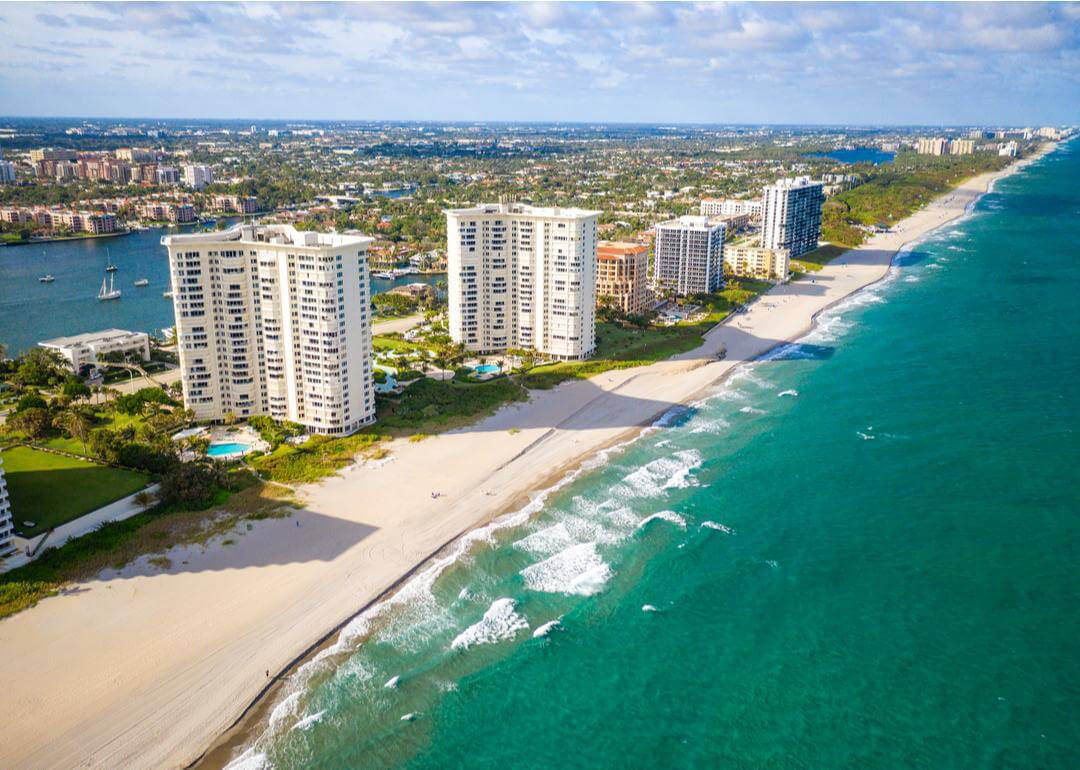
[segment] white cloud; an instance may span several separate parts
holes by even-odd
[[[1080,5],[1032,3],[759,3],[254,3],[22,3],[5,6],[5,31],[21,45],[15,61],[0,61],[0,96],[9,112],[67,114],[207,114],[273,116],[300,103],[337,117],[451,117],[505,119],[713,120],[788,121],[976,120],[979,116],[959,112],[977,92],[981,110],[995,104],[999,114],[981,116],[987,121],[1010,119],[1017,107],[1015,83],[1032,92],[1025,104],[1043,104],[1061,120],[1075,120],[1080,97]],[[83,93],[52,87],[56,72],[68,70],[76,54],[82,75],[124,79],[123,87],[95,89],[92,103]],[[207,93],[206,81],[259,83],[244,102]],[[890,114],[863,115],[864,105],[882,106],[880,93],[911,95],[888,104]],[[724,105],[700,96],[723,92]]]

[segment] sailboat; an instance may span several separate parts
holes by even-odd
[[[111,253],[107,248],[107,257],[108,263],[105,269],[108,272],[113,272],[117,270],[117,268],[111,261]]]
[[[46,283],[50,283],[56,280],[52,274],[48,274],[48,273],[38,278],[39,282]],[[43,247],[42,252],[42,262],[46,261],[45,260],[45,250]]]
[[[106,278],[103,277],[103,282],[97,298],[100,301],[119,299],[122,293],[120,289],[115,289],[112,276],[109,276],[109,282],[108,289],[106,289]]]

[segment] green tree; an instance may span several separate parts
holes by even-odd
[[[52,424],[48,410],[43,408],[31,407],[17,413],[9,418],[8,423],[12,428],[22,431],[32,440],[37,440],[46,436]]]

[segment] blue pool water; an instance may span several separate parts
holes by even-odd
[[[483,374],[488,373],[495,373],[499,372],[499,366],[492,364],[486,364],[474,368],[475,372]]]
[[[234,442],[211,444],[207,450],[208,457],[218,457],[245,454],[251,450],[250,446],[246,444]]]

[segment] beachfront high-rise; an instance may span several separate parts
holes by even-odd
[[[14,550],[14,531],[9,497],[6,485],[6,480],[2,463],[0,458],[0,556],[5,556]]]
[[[516,203],[497,203],[447,211],[448,296],[450,334],[454,341],[477,353],[493,353],[515,348],[531,348],[546,356],[562,360],[586,359],[595,350],[597,211],[568,208],[537,207]]]
[[[679,295],[714,292],[722,286],[723,243],[727,225],[715,222],[704,216],[682,216],[676,219],[659,223],[655,228],[653,283],[658,291],[671,291]]]
[[[369,282],[366,252],[372,237],[299,231],[289,225],[239,225],[222,232],[163,236],[169,255],[184,401],[199,420],[222,420],[229,414],[239,417],[263,415],[299,423],[312,433],[348,434],[375,420]]]
[[[822,208],[824,201],[823,185],[806,177],[779,180],[763,189],[763,206],[761,246],[766,249],[785,249],[793,259],[817,248],[820,236]]]

